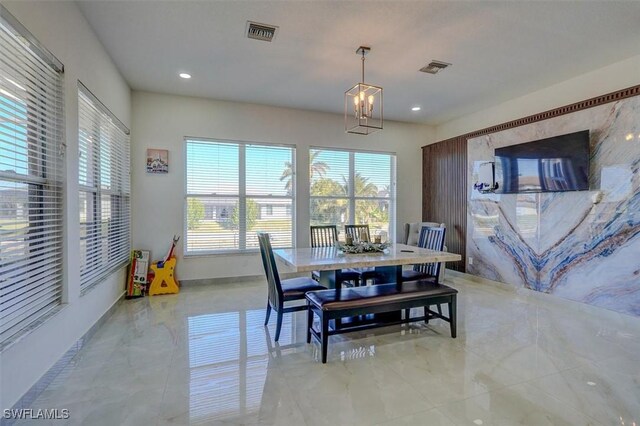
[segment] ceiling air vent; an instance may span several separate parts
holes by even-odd
[[[433,60],[433,61],[419,70],[419,71],[432,74],[436,74],[443,69],[448,67],[452,65],[452,64],[440,61]]]
[[[247,21],[247,38],[270,42],[273,40],[276,34],[278,27],[276,26]]]

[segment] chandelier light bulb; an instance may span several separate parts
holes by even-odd
[[[374,103],[374,96],[372,95],[371,94],[368,98],[368,103],[371,105],[375,104]]]
[[[357,96],[354,96],[353,101],[354,99],[354,104],[357,105],[359,104],[359,100]]]
[[[364,101],[365,97],[365,95],[364,91],[360,91],[359,96],[361,101]]]

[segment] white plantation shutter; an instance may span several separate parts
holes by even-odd
[[[128,129],[113,116],[105,106],[90,93],[80,82],[79,84],[79,197],[81,265],[80,270],[82,290],[88,288],[128,262],[130,249],[130,145]]]
[[[311,225],[337,225],[341,239],[344,234],[344,224],[369,224],[371,236],[380,235],[385,240],[394,238],[395,196],[395,154],[388,153],[312,148],[310,152],[310,215]]]
[[[36,40],[0,5],[0,345],[6,344],[21,331],[41,320],[61,303],[62,279],[63,206],[62,202],[63,132],[62,65],[46,51],[42,50]]]
[[[185,249],[185,254],[199,254],[240,251],[258,249],[257,231],[270,232],[274,247],[292,247],[294,243],[295,169],[294,165],[295,149],[290,146],[218,141],[188,138],[186,142]]]

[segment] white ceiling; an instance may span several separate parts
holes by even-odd
[[[133,89],[342,113],[344,108],[343,92],[360,80],[360,60],[354,52],[359,45],[368,45],[373,48],[366,61],[366,82],[384,87],[384,110],[386,119],[437,124],[539,89],[640,53],[640,1],[571,2],[521,1],[492,2],[478,1],[253,1],[80,1],[80,7],[94,30]],[[245,38],[246,20],[278,25],[279,32],[272,44]],[[452,67],[435,76],[418,72],[419,68],[434,59],[452,63]],[[189,72],[194,77],[189,81],[178,78],[178,72]],[[410,110],[415,104],[423,108],[417,114]]]

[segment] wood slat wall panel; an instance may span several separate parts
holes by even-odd
[[[460,137],[423,147],[423,221],[443,222],[447,226],[446,241],[448,251],[461,254],[463,258],[461,262],[447,263],[448,268],[464,272],[466,263],[465,257],[466,251],[466,232],[467,190],[466,167],[467,159],[466,138]]]

